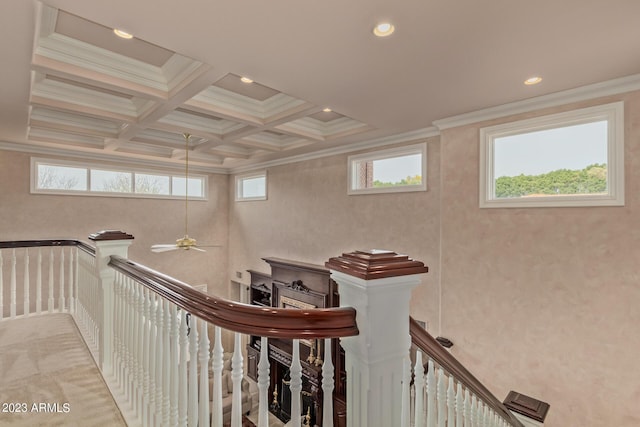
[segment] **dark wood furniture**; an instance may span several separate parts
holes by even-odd
[[[253,305],[286,308],[296,308],[301,309],[339,307],[339,297],[337,285],[330,277],[329,270],[322,266],[277,258],[262,258],[270,266],[271,274],[251,270],[250,300]],[[303,379],[302,404],[303,415],[310,414],[310,426],[321,426],[323,415],[322,366],[324,354],[324,340],[301,340],[300,351]],[[289,367],[291,363],[292,343],[291,339],[270,338],[269,343],[270,383],[269,392],[272,402],[269,410],[285,423],[290,419]],[[334,414],[328,415],[333,417],[335,426],[346,426],[346,376],[344,368],[344,352],[340,346],[338,339],[334,339],[332,347],[332,361],[335,369],[334,404]],[[257,370],[261,344],[259,336],[251,336],[247,347],[248,363],[247,375],[257,381]]]

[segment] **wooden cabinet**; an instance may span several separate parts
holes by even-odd
[[[329,271],[322,266],[277,258],[262,258],[270,266],[271,274],[251,270],[250,301],[254,305],[301,309],[335,307],[339,306],[339,297],[337,285],[330,277]],[[312,426],[322,425],[322,358],[324,354],[324,340],[301,340],[300,355],[303,374],[302,409],[304,414],[310,413]],[[269,339],[269,359],[271,376],[269,394],[272,404],[269,410],[286,423],[290,418],[289,367],[291,363],[292,341],[283,339]],[[333,418],[336,426],[343,425],[346,412],[346,375],[344,369],[344,355],[338,339],[333,339],[332,359],[335,369],[334,403],[335,413],[327,415]],[[248,376],[257,381],[257,368],[261,343],[259,337],[251,336],[247,347]]]

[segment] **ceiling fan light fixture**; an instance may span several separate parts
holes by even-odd
[[[374,35],[378,37],[385,37],[389,36],[394,33],[395,29],[394,25],[388,22],[383,22],[376,25],[373,30]]]
[[[113,31],[115,35],[116,35],[121,38],[126,39],[132,39],[133,37],[133,35],[125,31],[118,29],[114,29]]]

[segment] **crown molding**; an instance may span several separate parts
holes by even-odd
[[[133,166],[146,166],[164,170],[168,169],[175,170],[184,170],[184,162],[173,159],[168,159],[165,161],[152,158],[151,156],[139,154],[132,158],[131,153],[105,152],[101,149],[86,148],[81,151],[73,150],[69,150],[52,145],[40,145],[19,143],[15,143],[4,141],[0,141],[0,150],[14,151],[27,153],[85,160],[90,160],[116,162]],[[227,168],[194,164],[190,161],[189,168],[194,171],[204,173],[228,174]]]
[[[640,89],[640,74],[633,75],[585,86],[519,101],[479,110],[434,121],[432,125],[442,130],[499,118],[577,102],[634,91]]]
[[[228,169],[228,174],[235,174],[249,172],[259,169],[265,169],[271,167],[310,160],[372,148],[411,142],[416,142],[420,140],[424,140],[430,137],[439,136],[440,132],[434,127],[429,127],[403,133],[360,142],[326,149],[290,157],[257,163],[245,166],[232,167]]]

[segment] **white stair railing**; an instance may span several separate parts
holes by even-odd
[[[324,393],[323,407],[327,412],[323,419],[323,427],[332,426],[333,371],[331,337],[356,334],[354,310],[340,309],[319,310],[275,309],[265,311],[257,307],[212,298],[183,283],[117,256],[111,256],[110,266],[114,272],[111,298],[114,302],[113,352],[115,393],[122,396],[115,401],[126,402],[125,419],[146,426],[242,426],[244,416],[252,407],[252,399],[244,373],[242,334],[262,335],[258,376],[259,401],[255,420],[260,427],[268,426],[269,406],[268,391],[269,385],[268,336],[274,335],[280,338],[293,338],[293,355],[290,367],[291,413],[301,415],[292,417],[291,425],[301,427],[303,422],[301,399],[303,383],[299,337],[313,338],[308,329],[320,324],[319,318],[327,315],[338,320],[329,330],[319,330],[320,337],[325,338],[322,389]],[[233,342],[233,352],[224,352],[223,343]],[[216,322],[231,326],[227,329]]]
[[[329,269],[340,290],[340,303],[357,309],[359,335],[346,338],[341,342],[345,351],[347,372],[347,426],[352,427],[386,427],[390,425],[404,427],[501,427],[506,426],[523,427],[519,420],[432,337],[412,319],[408,321],[412,289],[420,283],[419,275],[428,271],[424,264],[394,252],[374,250],[349,253],[331,259],[325,264]],[[408,365],[412,343],[417,346],[412,373]]]

